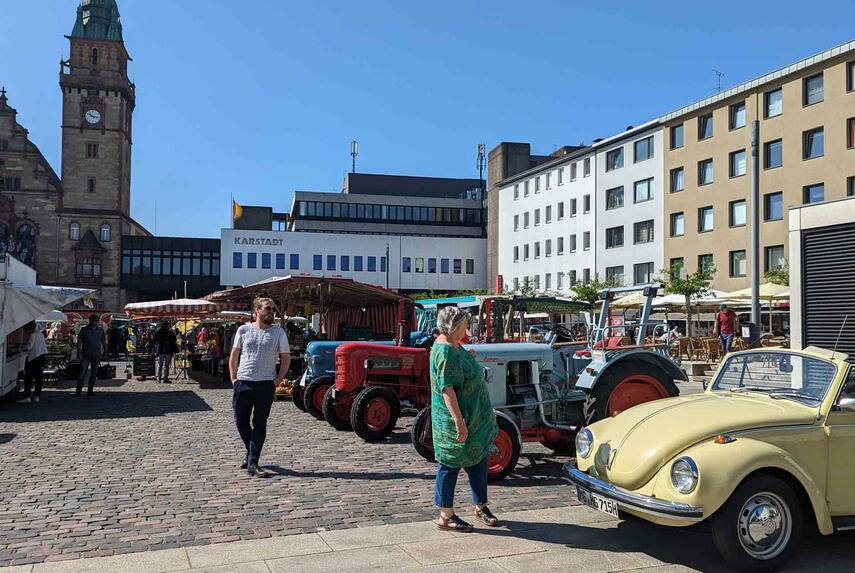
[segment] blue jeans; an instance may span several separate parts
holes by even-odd
[[[724,354],[731,352],[732,342],[733,342],[734,334],[730,333],[728,334],[720,334],[719,336],[720,340],[720,344]]]
[[[446,466],[440,463],[437,467],[434,504],[440,508],[449,509],[454,507],[454,494],[458,475],[461,468],[454,468]],[[474,505],[487,505],[487,456],[480,463],[463,469],[467,472]]]
[[[233,395],[233,401],[234,417],[240,436],[246,447],[247,453],[246,461],[249,466],[258,464],[262,448],[266,438],[267,424],[275,394],[274,380],[258,381],[239,380],[234,384]]]

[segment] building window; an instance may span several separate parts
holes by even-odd
[[[590,175],[591,171],[591,162],[590,158],[585,158],[583,162],[583,175],[586,177]]]
[[[540,290],[540,276],[541,275],[537,274],[533,276],[533,288],[536,290]]]
[[[551,223],[552,215],[552,209],[551,205],[549,205],[545,207],[545,223],[547,224]]]
[[[515,184],[513,190],[513,197],[515,201],[519,199],[519,185],[517,184]]]
[[[590,241],[590,231],[584,231],[583,234],[583,250],[590,250],[591,246]]]
[[[606,159],[606,172],[610,171],[624,167],[623,166],[623,147],[621,147],[607,152]]]
[[[703,160],[698,163],[698,185],[705,185],[713,183],[714,179],[713,160],[708,158],[707,160]]]
[[[848,118],[846,123],[847,125],[846,132],[847,130],[847,148],[851,149],[855,147],[855,117],[851,117],[853,118]]]
[[[243,266],[243,257],[241,252],[233,252],[233,268],[242,268]]]
[[[314,255],[313,256],[313,270],[322,270],[323,268],[323,256],[321,255],[316,254]]]
[[[270,269],[271,267],[271,254],[269,253],[262,253],[261,259],[262,263],[262,268],[265,269]]]
[[[782,103],[782,88],[777,89],[764,93],[764,117],[769,118],[781,115],[783,110]]]
[[[744,101],[731,105],[729,109],[729,126],[730,130],[737,129],[746,126],[746,105]]]
[[[69,240],[76,241],[80,239],[80,225],[76,222],[72,222],[69,226]]]
[[[767,221],[783,220],[783,192],[776,192],[764,195],[764,220]]]
[[[523,259],[525,260],[529,260],[530,256],[530,247],[528,243],[527,243],[523,245]]]
[[[111,226],[107,223],[103,223],[100,228],[100,242],[111,242]]]
[[[545,281],[544,287],[546,291],[551,289],[551,273],[547,273],[544,275]]]
[[[644,284],[651,283],[655,272],[653,262],[647,262],[645,263],[639,263],[634,265],[634,285]]]
[[[847,179],[847,196],[855,196],[855,176],[849,176]]]
[[[466,259],[466,274],[474,274],[474,266],[475,262],[474,259]]]
[[[573,234],[569,236],[569,252],[573,253],[577,251],[577,234]]]
[[[86,143],[86,158],[98,158],[98,143]]]
[[[540,209],[535,209],[534,212],[534,226],[539,226],[540,224]]]
[[[577,271],[575,270],[571,270],[569,271],[568,272],[568,276],[569,286],[572,287],[576,285],[577,283]]]
[[[437,258],[428,258],[428,274],[436,274],[437,270]],[[514,247],[515,263],[518,259],[518,247]]]
[[[855,91],[855,61],[847,63],[847,92]]]
[[[422,257],[416,257],[415,260],[415,272],[418,273],[424,273],[424,258]]]
[[[786,265],[786,260],[784,254],[784,245],[777,245],[773,246],[765,247],[765,272],[775,271],[779,271],[784,269]]]
[[[326,270],[329,271],[335,271],[336,269],[336,265],[337,257],[334,255],[327,255],[327,263]]]
[[[570,202],[570,215],[571,217],[575,217],[577,213],[577,199],[573,198]]]
[[[402,263],[401,268],[402,272],[409,273],[411,272],[411,258],[409,257],[403,257],[402,259]]]
[[[353,272],[363,272],[363,256],[358,255],[353,257]],[[299,266],[299,260],[297,263],[297,269]],[[292,257],[294,256],[296,255],[292,255]],[[293,259],[292,262],[293,264]]]
[[[545,187],[547,190],[552,188],[551,187],[551,172],[549,172],[545,174]]]
[[[738,227],[745,226],[747,217],[746,208],[746,200],[738,200],[729,202],[729,227]]]
[[[449,274],[450,270],[450,262],[448,258],[442,258],[440,261],[440,266],[441,274]]]
[[[251,252],[252,253],[247,253],[247,268],[257,268],[257,253]]]
[[[519,260],[519,246],[514,246],[513,249],[513,262],[518,262]]]
[[[712,206],[709,206],[698,209],[698,232],[705,232],[712,231],[714,227],[714,212]]]
[[[540,242],[537,240],[534,244],[534,258],[536,259],[540,258],[541,254]]]
[[[519,227],[519,215],[514,215],[513,220],[513,227],[514,231],[518,231]]]
[[[541,184],[541,180],[540,176],[536,176],[538,177],[535,177],[535,187],[534,191],[535,193],[539,193],[540,192]]]
[[[670,149],[675,149],[683,147],[684,143],[684,127],[682,123],[675,126],[670,127]]]
[[[698,270],[702,272],[712,272],[714,265],[714,259],[712,254],[703,254],[698,256]]]
[[[621,186],[606,190],[606,210],[609,210],[623,207],[624,203],[624,190],[623,186]]]
[[[746,252],[745,250],[737,250],[735,251],[730,251],[729,255],[730,261],[730,277],[745,277],[747,273]]]
[[[634,244],[640,244],[653,242],[654,238],[654,220],[643,221],[634,223]]]
[[[623,286],[624,280],[624,267],[621,265],[619,266],[606,267],[605,272],[605,278],[608,285],[613,286]]]
[[[563,220],[564,218],[564,202],[559,202],[557,205],[557,216],[558,220]]]
[[[577,176],[577,163],[572,163],[570,167],[570,180],[572,181],[576,180]]]
[[[807,204],[810,203],[822,202],[824,199],[824,186],[823,182],[818,184],[808,185],[803,188],[803,203]]]
[[[671,170],[670,175],[670,190],[672,193],[684,191],[684,167],[679,167]]]
[[[702,140],[707,139],[713,136],[713,114],[709,113],[698,117],[698,140]]]
[[[277,253],[275,257],[275,268],[278,270],[284,270],[285,268],[285,255],[282,253]]]
[[[94,193],[96,189],[96,182],[95,178],[88,178],[88,192],[90,193]]]
[[[376,256],[368,256],[367,259],[367,271],[370,272],[376,272]]]
[[[84,255],[78,257],[76,260],[76,270],[75,268],[76,277],[81,278],[97,278],[101,277],[101,257],[97,256]]]
[[[670,216],[670,236],[673,237],[680,236],[684,235],[685,229],[684,212],[679,212],[677,213],[672,213]]]
[[[529,190],[529,181],[525,181],[524,184],[524,197],[528,197],[530,193]]]
[[[685,265],[684,260],[681,256],[676,258],[671,258],[669,264],[669,268],[674,279],[675,278],[681,279],[685,278]]]
[[[821,127],[803,132],[803,160],[824,156],[824,129]]]
[[[289,257],[289,270],[299,270],[300,265],[299,254],[292,253]],[[361,266],[361,256],[360,258],[360,268]]]
[[[563,289],[563,273],[561,272],[557,272],[556,275],[556,287],[559,291]]]
[[[782,139],[776,140],[764,143],[764,168],[769,169],[781,167],[783,160]]]
[[[562,165],[557,171],[557,182],[558,186],[564,185],[563,184],[564,167]]]
[[[556,242],[556,247],[557,255],[563,255],[564,253],[564,237],[557,237]],[[855,178],[849,178],[851,179],[855,179]]]
[[[653,136],[650,136],[634,142],[634,163],[636,163],[650,159],[654,156]]]
[[[530,224],[530,216],[529,212],[525,212],[523,216],[523,224],[524,228],[529,228]]]
[[[735,152],[731,152],[729,156],[729,162],[730,176],[731,178],[743,176],[746,174],[746,153],[744,149]]]
[[[92,47],[90,53],[90,61],[92,66],[96,66],[98,65],[99,55],[99,51],[97,47]]]
[[[803,79],[803,105],[806,106],[822,102],[824,99],[823,74],[819,72],[819,74]]]
[[[462,274],[462,259],[453,259],[454,267],[454,274]]]
[[[387,272],[387,259],[385,256],[381,256],[380,259],[380,272],[385,273]]]
[[[607,228],[606,231],[606,249],[613,248],[622,247],[624,242],[624,226],[617,226],[619,227]]]
[[[644,202],[653,199],[653,191],[652,189],[653,177],[645,180],[635,182],[634,187],[634,203]]]
[[[583,197],[583,213],[589,213],[591,209],[591,198],[590,194],[585,194]]]

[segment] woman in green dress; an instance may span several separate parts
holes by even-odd
[[[469,320],[469,314],[455,307],[445,307],[437,314],[437,327],[440,333],[432,348],[430,359],[431,399],[431,416],[434,451],[438,463],[435,488],[435,504],[440,510],[439,529],[469,533],[474,527],[460,518],[454,511],[454,491],[461,467],[467,472],[473,500],[475,517],[491,527],[499,522],[487,506],[487,459],[498,432],[498,427],[481,369],[471,354],[461,347],[461,340],[466,336]]]

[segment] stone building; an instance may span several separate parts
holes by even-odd
[[[81,0],[70,41],[70,58],[61,62],[59,79],[62,93],[62,178],[58,177],[17,119],[4,90],[0,96],[0,249],[6,249],[36,270],[40,284],[89,286],[98,290],[93,300],[96,308],[118,312],[130,298],[120,285],[121,257],[121,237],[127,235],[149,235],[147,231],[130,217],[132,118],[135,102],[135,85],[128,80],[127,65],[130,58],[124,45],[116,0]]]

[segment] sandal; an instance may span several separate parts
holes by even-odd
[[[475,509],[475,516],[483,521],[487,525],[493,527],[498,525],[499,521],[497,517],[491,512],[489,508],[485,505]]]
[[[440,520],[437,524],[439,529],[448,531],[464,533],[473,531],[474,527],[470,524],[462,520],[458,515],[454,514],[449,518],[444,518],[440,516]]]

